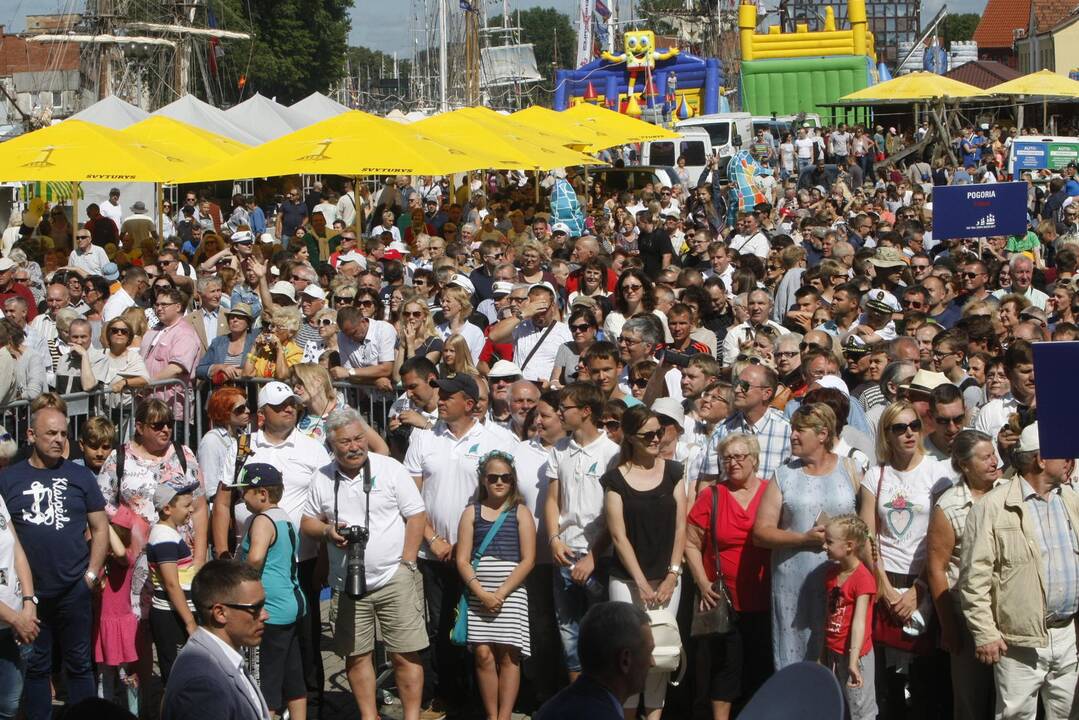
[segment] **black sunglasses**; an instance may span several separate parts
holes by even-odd
[[[259,602],[251,604],[233,603],[219,603],[222,605],[229,608],[239,610],[247,613],[254,619],[258,619],[266,604],[266,600],[265,599]]]
[[[586,323],[576,324],[570,326],[571,331],[576,332],[585,332],[591,328],[592,326]]]
[[[895,435],[903,435],[909,430],[917,433],[922,430],[922,423],[920,418],[909,423],[894,423],[889,426],[889,431]]]
[[[636,437],[645,443],[650,444],[660,437],[662,434],[662,430],[655,430],[636,434]]]
[[[514,481],[514,477],[512,473],[489,473],[485,475],[485,481],[490,484],[494,484],[498,483],[505,484],[512,484]]]
[[[608,420],[601,423],[601,424],[606,430],[611,431],[615,431],[621,428],[621,422],[618,420]]]
[[[645,378],[636,378],[629,381],[629,385],[634,388],[642,389],[646,387],[649,383],[649,379]]]

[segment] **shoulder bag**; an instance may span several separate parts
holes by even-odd
[[[551,322],[548,326],[536,344],[535,344],[526,357],[520,367],[522,372],[527,366],[529,362],[547,338],[553,329],[555,322]]]
[[[451,644],[463,646],[467,644],[468,619],[468,596],[469,590],[466,583],[458,604],[455,622],[450,634]],[[478,568],[479,562],[483,554],[495,537],[510,513],[516,510],[516,506],[510,509],[504,510],[499,516],[488,531],[480,544],[475,550],[472,558],[471,565],[474,575]]]
[[[711,526],[712,533],[711,540],[714,549],[716,578],[711,588],[720,596],[714,607],[708,610],[700,610],[700,593],[697,594],[697,601],[694,606],[690,634],[691,638],[711,638],[726,635],[735,629],[736,614],[723,580],[719,557],[719,550],[716,541],[716,532],[718,528],[718,499],[720,488],[718,482],[713,488]]]

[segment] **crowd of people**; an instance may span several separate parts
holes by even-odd
[[[1074,626],[1079,605],[1079,497],[1072,488],[1075,463],[1041,456],[1032,344],[1079,338],[1079,181],[1074,164],[1049,177],[1029,177],[1029,230],[1020,237],[933,238],[934,186],[1006,179],[989,153],[973,160],[945,161],[855,172],[866,131],[842,127],[816,130],[807,163],[838,167],[833,177],[787,171],[779,140],[762,137],[783,172],[761,176],[752,205],[715,164],[682,185],[613,188],[570,171],[542,181],[552,206],[538,205],[532,180],[516,173],[481,173],[455,186],[446,178],[387,178],[378,188],[288,188],[278,204],[238,195],[224,212],[206,193],[187,192],[163,239],[142,202],[124,209],[119,190],[77,223],[55,207],[35,223],[16,215],[0,246],[0,396],[9,428],[0,448],[0,717],[48,718],[55,695],[73,706],[98,696],[139,714],[155,674],[165,683],[161,714],[174,720],[284,716],[301,720],[326,686],[321,650],[340,655],[361,718],[375,720],[388,681],[410,720],[473,715],[508,720],[516,708],[551,718],[585,697],[599,716],[731,718],[772,673],[800,661],[821,662],[836,674],[853,718],[1070,718],[1079,674]],[[641,682],[604,687],[583,621],[595,607],[609,627],[647,623],[648,631],[601,663]],[[178,430],[200,422],[209,430],[185,445]],[[328,630],[319,608],[329,587]]]

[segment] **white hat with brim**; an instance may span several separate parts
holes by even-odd
[[[290,282],[282,280],[274,283],[270,288],[269,291],[271,295],[277,295],[287,297],[292,303],[296,303],[296,292],[295,288]]]
[[[279,405],[290,399],[301,400],[287,383],[277,381],[273,381],[263,386],[258,395],[258,405],[260,408],[268,405]]]

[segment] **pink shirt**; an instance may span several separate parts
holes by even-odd
[[[201,342],[195,330],[191,324],[180,318],[174,325],[149,331],[143,339],[139,348],[152,381],[171,364],[179,366],[184,370],[176,379],[181,381],[189,388],[198,362],[202,354]],[[179,385],[173,384],[167,386],[157,394],[161,399],[171,403],[175,417],[179,420],[186,417],[184,403],[186,394]]]

